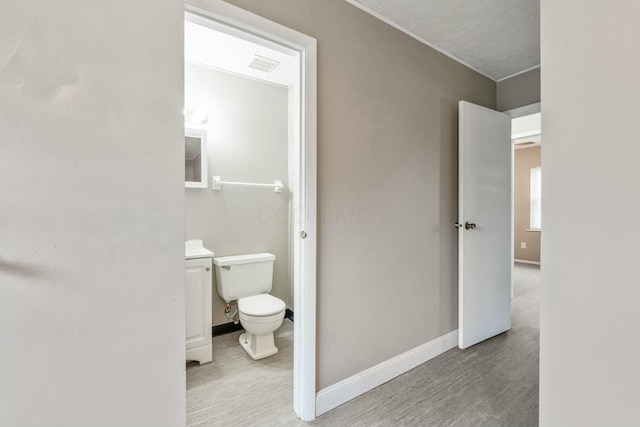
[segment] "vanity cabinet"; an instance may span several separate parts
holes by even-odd
[[[212,257],[194,258],[186,260],[186,287],[185,291],[186,299],[186,361],[197,361],[201,364],[211,362],[212,356]]]

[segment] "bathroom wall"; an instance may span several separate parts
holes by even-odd
[[[187,108],[208,111],[209,123],[199,126],[188,124],[188,126],[206,129],[208,137],[208,161],[209,189],[187,188],[185,197],[186,239],[203,239],[205,246],[219,256],[266,252],[276,254],[272,294],[284,300],[291,309],[291,283],[289,271],[289,203],[291,195],[288,183],[288,89],[282,87],[187,63],[185,67],[185,104]],[[277,178],[286,185],[282,193],[275,193],[273,189],[223,186],[221,191],[211,191],[211,175],[220,176],[223,181],[273,183]],[[212,320],[214,326],[229,322],[224,313],[224,303],[214,287]]]
[[[530,172],[532,167],[540,166],[541,150],[540,146],[530,148],[515,150],[514,171],[514,259],[536,262],[540,262],[540,248],[541,232],[526,231],[530,228]],[[526,243],[526,248],[522,250],[521,245],[522,241]]]
[[[496,83],[430,48],[342,0],[230,0],[229,2],[318,39],[318,256],[317,297],[318,389],[323,388],[457,329],[457,234],[452,225],[457,219],[457,102],[463,99],[495,109]],[[195,4],[206,7],[207,0],[196,0]]]
[[[182,147],[183,2],[150,0],[97,2],[72,0],[42,1],[1,1],[0,14],[0,426],[132,426],[177,427],[185,424],[184,207],[184,151]]]

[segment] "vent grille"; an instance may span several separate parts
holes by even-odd
[[[277,61],[264,57],[258,56],[260,55],[255,55],[253,60],[247,67],[252,68],[258,70],[262,72],[269,73],[273,71],[280,63]]]

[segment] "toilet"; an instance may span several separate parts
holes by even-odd
[[[253,254],[219,257],[213,259],[216,275],[217,290],[220,296],[228,303],[237,300],[240,323],[246,332],[240,335],[239,343],[252,359],[257,360],[276,354],[278,350],[274,342],[273,332],[281,326],[284,318],[286,305],[282,300],[268,294],[272,290],[273,268],[275,255],[268,253]]]

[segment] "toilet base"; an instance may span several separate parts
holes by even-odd
[[[278,350],[274,343],[273,333],[261,335],[256,335],[245,332],[240,335],[239,342],[241,346],[253,360],[258,360],[276,354]]]

